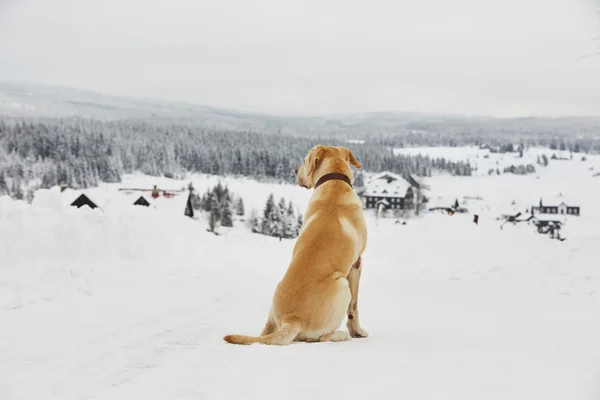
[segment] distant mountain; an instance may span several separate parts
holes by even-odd
[[[70,117],[87,118],[101,120],[120,120],[124,119],[143,120],[176,120],[183,123],[189,122],[194,123],[200,122],[239,129],[261,129],[277,122],[278,118],[265,115],[256,115],[180,102],[136,99],[116,96],[66,87],[26,84],[0,83],[0,116],[25,117],[49,117],[53,118]]]
[[[109,95],[66,87],[8,83],[0,83],[0,116],[19,117],[75,117],[102,120],[146,120],[158,122],[201,125],[213,128],[299,135],[304,136],[324,136],[363,137],[375,134],[409,135],[416,134],[468,135],[485,133],[496,136],[525,134],[562,135],[569,133],[600,136],[600,117],[569,117],[557,118],[531,117],[506,119],[481,116],[434,114],[411,112],[385,112],[355,113],[292,117],[240,112],[181,102],[136,99]]]

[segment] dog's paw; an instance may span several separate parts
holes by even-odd
[[[356,338],[365,338],[369,336],[369,335],[365,330],[360,327],[353,327],[349,326],[348,329],[351,337]]]

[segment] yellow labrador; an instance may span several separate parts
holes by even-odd
[[[314,191],[304,217],[304,223],[293,250],[292,260],[285,275],[276,288],[267,322],[260,337],[229,335],[224,337],[225,341],[235,344],[247,344],[258,343],[274,345],[287,345],[294,341],[344,341],[354,337],[368,337],[367,333],[360,327],[357,307],[359,283],[361,272],[361,256],[367,245],[367,231],[360,199],[352,188],[353,176],[350,165],[360,169],[361,165],[349,149],[342,147],[334,147],[318,145],[311,149],[303,164],[295,170],[298,184]],[[347,314],[347,332],[337,330]]]

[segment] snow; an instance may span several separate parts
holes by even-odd
[[[366,196],[389,197],[404,197],[409,189],[410,185],[408,181],[399,175],[388,172],[384,172],[376,175],[370,178],[369,179],[365,186],[364,195]]]
[[[546,155],[550,166],[555,165],[561,165],[560,170],[562,174],[570,176],[574,168],[578,170],[583,167],[587,174],[591,176],[593,172],[588,169],[592,167],[594,171],[600,170],[600,157],[596,155],[588,155],[581,153],[573,153],[573,160],[570,160],[571,153],[567,151],[553,150],[546,148],[526,148],[523,153],[523,157],[521,159],[518,152],[508,153],[492,153],[486,149],[481,149],[476,146],[467,146],[463,147],[416,147],[398,148],[394,149],[394,154],[413,155],[419,155],[428,156],[432,158],[444,158],[450,161],[457,162],[461,161],[470,163],[472,168],[475,168],[472,175],[481,176],[487,176],[490,169],[499,169],[502,174],[504,167],[532,164],[538,172],[544,168],[537,164],[538,156]],[[559,158],[567,158],[567,160],[551,160],[552,155],[556,155]],[[580,161],[585,156],[587,161]]]
[[[253,207],[260,213],[269,194],[287,197],[303,211],[312,192],[299,187],[208,176],[190,176],[181,181],[135,175],[118,184],[107,184],[83,191],[94,201],[102,202],[102,209],[66,207],[58,188],[37,192],[32,205],[0,197],[0,399],[262,399],[339,398],[362,399],[597,399],[600,395],[600,270],[600,243],[598,182],[568,161],[541,170],[539,176],[435,177],[428,179],[432,197],[481,196],[482,200],[468,200],[469,214],[442,215],[434,212],[398,225],[393,218],[376,221],[373,210],[366,210],[370,240],[364,256],[359,308],[361,323],[371,337],[340,343],[296,343],[286,347],[228,345],[221,338],[227,334],[258,334],[263,327],[274,288],[288,265],[294,241],[252,234],[240,220],[219,236],[209,233],[202,213],[197,220],[183,216],[187,193],[147,207],[130,205],[140,195],[119,193],[118,187],[153,187],[179,189],[192,182],[200,194],[220,180],[244,198],[248,215]],[[559,188],[582,205],[582,217],[566,217],[565,242],[553,240],[526,224],[500,226],[500,210],[514,199],[524,206],[542,190],[554,192]],[[475,226],[471,213],[476,203],[484,212]]]

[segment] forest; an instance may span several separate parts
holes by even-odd
[[[15,198],[29,200],[36,188],[48,188],[62,183],[75,188],[84,188],[96,185],[100,182],[119,182],[122,175],[138,171],[154,176],[178,177],[187,172],[251,177],[260,181],[294,182],[293,170],[300,164],[311,147],[317,144],[350,146],[366,171],[375,172],[386,170],[405,175],[430,176],[433,170],[443,170],[455,175],[471,175],[471,168],[468,163],[421,156],[394,155],[390,146],[380,143],[351,144],[340,138],[322,139],[285,135],[262,134],[254,132],[223,130],[192,125],[160,124],[144,121],[103,121],[75,118],[35,120],[0,119],[0,195],[8,194]]]

